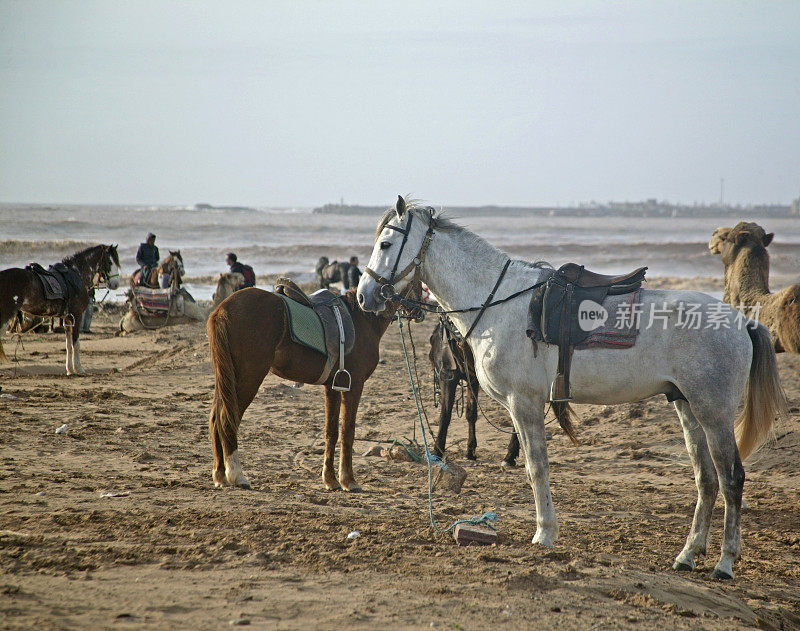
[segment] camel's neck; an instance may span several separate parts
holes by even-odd
[[[482,305],[494,286],[508,257],[481,238],[467,231],[455,229],[444,230],[438,229],[435,233],[427,253],[427,257],[422,268],[422,278],[445,310],[463,309]],[[468,331],[477,316],[477,312],[451,314],[451,318],[463,336]],[[498,298],[508,293],[505,280],[503,290],[498,292]]]
[[[758,302],[760,298],[770,293],[769,284],[769,257],[765,250],[762,256],[749,250],[741,252],[732,265],[726,266],[725,273],[725,301],[735,306],[741,304],[749,305]]]

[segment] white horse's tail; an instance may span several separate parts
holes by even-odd
[[[787,399],[780,382],[776,357],[770,334],[764,325],[760,324],[754,327],[747,326],[753,348],[753,352],[747,388],[744,401],[744,409],[735,424],[735,435],[742,461],[763,443],[765,438],[770,435],[775,417],[785,417],[788,410]]]

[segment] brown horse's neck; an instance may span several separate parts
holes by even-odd
[[[84,284],[88,289],[92,287],[94,283],[94,276],[98,273],[102,260],[104,248],[100,245],[86,249],[63,259],[63,263],[75,269],[79,274]]]
[[[725,269],[725,297],[728,302],[732,301],[741,304],[748,304],[758,302],[761,297],[770,294],[769,283],[769,256],[765,248],[761,248],[761,252],[756,252],[751,249],[743,250],[732,264]]]
[[[379,314],[369,312],[365,312],[358,306],[356,296],[356,289],[351,289],[345,293],[342,297],[354,319],[358,318],[362,318],[375,333],[378,339],[382,338],[393,319],[396,309],[393,307],[387,307],[387,309]]]

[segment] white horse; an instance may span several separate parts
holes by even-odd
[[[784,412],[787,403],[778,376],[775,354],[766,328],[746,320],[735,310],[704,293],[687,291],[641,290],[643,316],[636,344],[628,349],[593,349],[576,351],[571,365],[571,389],[576,403],[613,404],[636,401],[659,394],[683,395],[674,403],[684,431],[686,445],[694,467],[698,498],[690,534],[673,567],[679,570],[694,570],[696,556],[705,553],[713,507],[721,484],[725,505],[722,555],[711,576],[717,579],[732,579],[734,561],[741,555],[740,510],[745,475],[740,456],[746,458],[770,430],[775,416]],[[426,208],[407,205],[401,196],[380,222],[367,272],[359,282],[358,299],[363,310],[378,312],[415,277],[426,283],[445,310],[458,310],[484,304],[509,257],[473,233]],[[481,387],[508,410],[518,433],[535,499],[537,527],[533,543],[551,547],[559,534],[549,486],[549,467],[545,436],[544,409],[556,371],[558,350],[554,345],[539,344],[537,354],[525,331],[529,292],[487,309],[469,336]],[[494,299],[500,300],[536,283],[544,270],[521,261],[512,261]],[[718,328],[680,326],[682,307],[695,304],[721,324]],[[477,311],[452,313],[450,317],[464,336],[474,324]],[[655,308],[664,318],[647,327],[647,315]],[[737,407],[744,394],[744,410],[734,425]]]
[[[244,286],[245,280],[243,274],[235,272],[228,272],[226,273],[221,273],[218,281],[217,288],[212,296],[213,306],[215,308],[223,301],[238,290]]]

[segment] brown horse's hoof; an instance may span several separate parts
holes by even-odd
[[[505,470],[516,469],[516,464],[514,461],[504,460],[501,463],[501,468]]]
[[[352,492],[362,492],[363,488],[359,484],[355,482],[349,483],[342,483],[342,487],[345,491]]]
[[[341,489],[339,482],[334,478],[327,480],[323,476],[323,482],[325,486],[327,491],[337,491]]]

